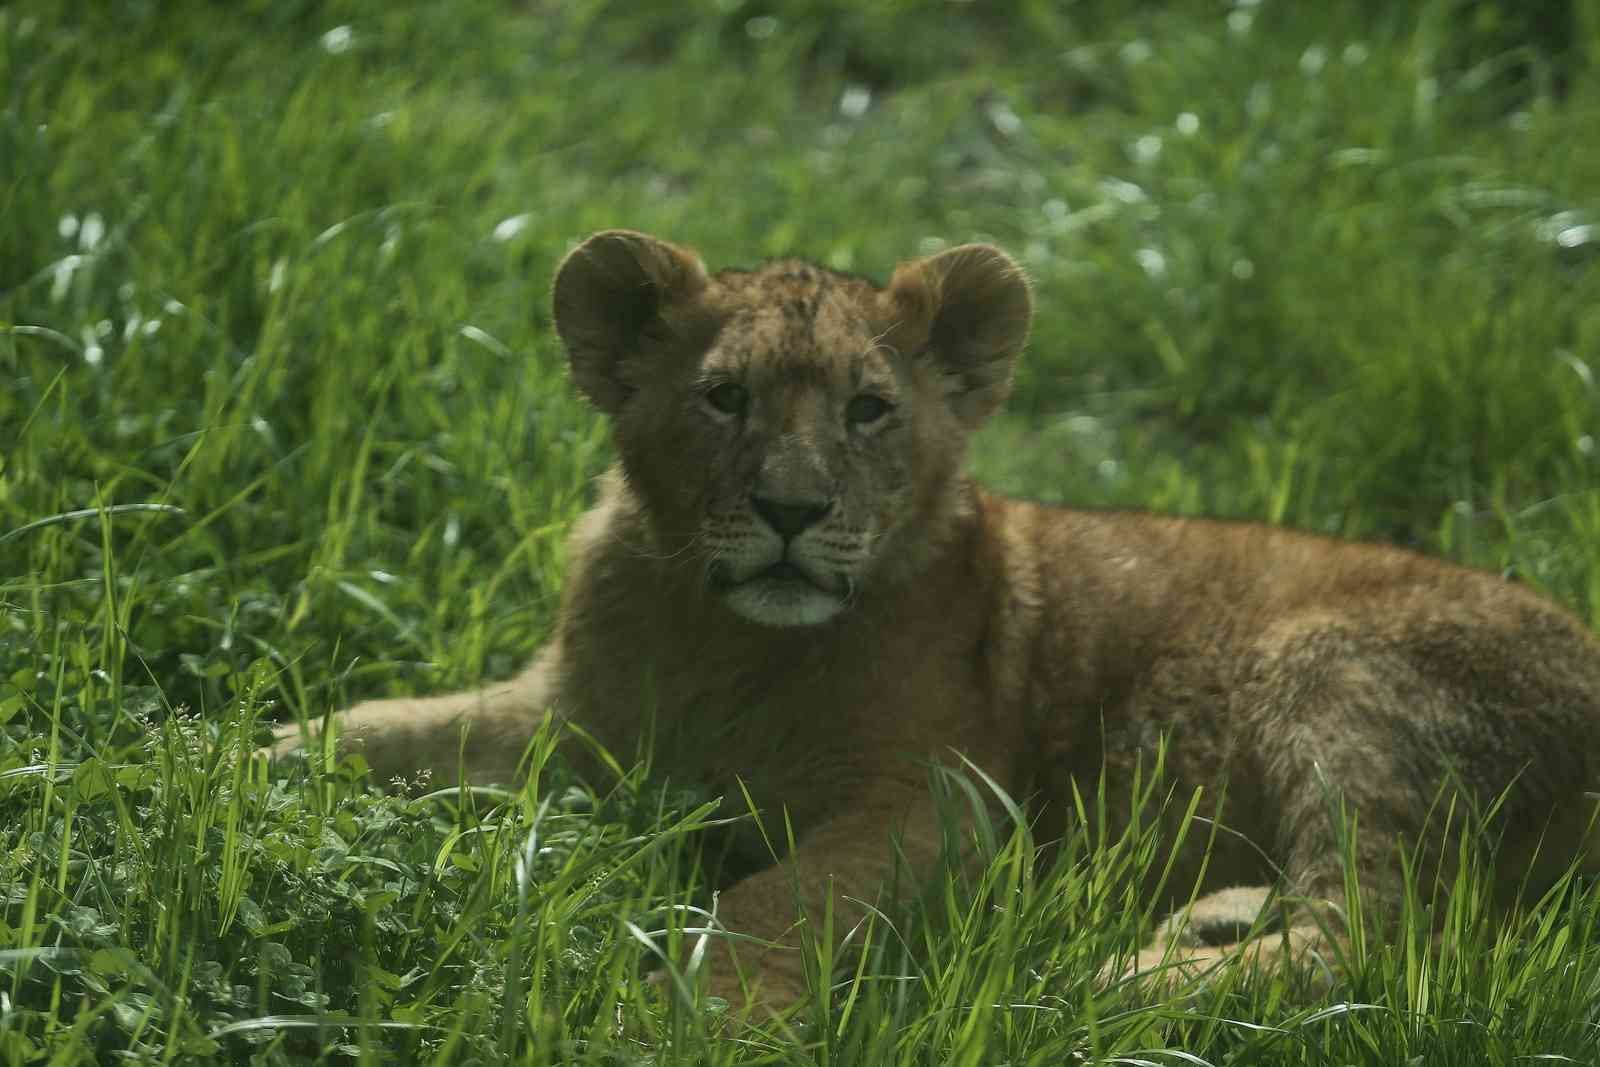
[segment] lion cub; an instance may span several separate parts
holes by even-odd
[[[1205,878],[1209,887],[1277,885],[1286,900],[1342,899],[1344,878],[1329,809],[1330,790],[1359,815],[1358,874],[1375,902],[1394,899],[1398,846],[1422,832],[1440,785],[1454,776],[1480,801],[1510,792],[1501,811],[1503,881],[1509,894],[1536,862],[1547,877],[1595,845],[1584,790],[1600,784],[1600,643],[1571,615],[1514,583],[1393,548],[1347,543],[1261,525],[1059,509],[997,497],[965,473],[967,439],[1004,401],[1031,322],[1031,290],[1018,264],[996,248],[972,244],[900,265],[886,287],[792,259],[710,275],[691,252],[637,232],[594,234],[561,263],[552,291],[555,320],[577,386],[611,421],[619,460],[576,529],[556,632],[522,676],[471,693],[364,703],[342,716],[342,737],[384,777],[430,769],[453,781],[464,728],[465,773],[476,782],[512,780],[530,735],[546,713],[577,722],[625,758],[651,729],[657,768],[740,798],[740,782],[769,816],[787,811],[797,839],[793,855],[730,886],[721,897],[720,922],[779,946],[796,943],[794,886],[814,916],[830,891],[844,919],[879,894],[895,838],[913,867],[935,861],[941,841],[925,766],[960,752],[1051,825],[1070,810],[1071,783],[1091,796],[1102,773],[1114,804],[1166,736],[1169,785],[1227,798]],[[780,1008],[804,992],[798,952],[745,948],[738,959],[760,1002]],[[740,972],[724,954],[712,963],[712,991],[742,1000]],[[1158,948],[1193,963],[1228,951],[1161,935]],[[1168,883],[1182,902],[1200,871],[1200,853],[1182,854]],[[1218,912],[1266,899],[1254,888],[1216,898]],[[1296,941],[1314,941],[1316,926],[1303,918]],[[277,748],[300,743],[289,726]]]

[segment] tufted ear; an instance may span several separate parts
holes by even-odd
[[[566,349],[573,378],[580,390],[600,409],[611,414],[619,410],[639,384],[629,367],[646,347],[671,341],[675,335],[674,323],[678,315],[707,285],[706,269],[691,252],[639,232],[612,229],[591,236],[565,257],[556,274],[551,297],[556,328]]]
[[[884,295],[892,322],[888,340],[902,351],[923,353],[919,358],[936,360],[945,377],[948,402],[960,421],[974,428],[1001,406],[1010,392],[1015,361],[1027,339],[1032,317],[1031,289],[1021,267],[1003,251],[990,245],[970,244],[898,266]]]

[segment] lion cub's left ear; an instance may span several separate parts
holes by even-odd
[[[1020,265],[1003,251],[990,245],[970,244],[898,266],[884,295],[893,322],[886,339],[902,351],[921,352],[940,363],[947,385],[947,395],[952,410],[968,427],[975,427],[1001,406],[1010,392],[1015,361],[1027,339],[1032,317],[1032,290]]]
[[[707,274],[699,259],[686,250],[640,232],[612,229],[589,237],[562,261],[553,283],[552,302],[556,328],[566,349],[573,378],[580,390],[602,411],[615,414],[648,375],[642,363],[685,331],[684,313],[707,287]]]

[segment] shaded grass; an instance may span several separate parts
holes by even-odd
[[[1133,889],[1164,843],[1096,840],[1092,804],[1052,865],[1002,819],[981,871],[948,871],[918,914],[885,914],[853,986],[818,994],[824,1025],[716,1040],[705,1012],[635,978],[660,960],[622,922],[682,961],[701,926],[704,797],[670,795],[633,773],[583,786],[538,755],[541,777],[518,793],[398,800],[365,791],[355,766],[285,782],[239,760],[262,717],[319,716],[364,695],[441,689],[512,672],[549,627],[560,585],[563,534],[609,454],[603,427],[571,396],[544,306],[550,268],[570,242],[604,225],[636,225],[698,246],[714,266],[793,252],[882,277],[897,259],[967,239],[999,240],[1028,263],[1042,310],[1012,408],[976,444],[979,471],[1005,489],[1053,501],[1236,515],[1410,544],[1522,575],[1592,619],[1600,604],[1595,355],[1599,350],[1600,26],[1587,5],[1547,5],[1562,33],[1513,5],[1164,5],[690,4],[670,10],[599,2],[511,6],[474,1],[436,10],[361,5],[59,5],[0,7],[0,961],[0,1057],[135,1060],[628,1062],[1059,1063],[1112,1058],[1282,1063],[1499,1062],[1543,1054],[1590,1060],[1596,1043],[1595,889],[1567,891],[1504,926],[1483,910],[1477,863],[1447,892],[1424,886],[1400,937],[1376,941],[1335,986],[1230,979],[1186,999],[1097,991],[1090,978],[1149,921]],[[1430,900],[1445,932],[1435,956],[1422,917]]]

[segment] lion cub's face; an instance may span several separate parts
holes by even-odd
[[[900,266],[886,289],[796,260],[709,276],[692,254],[641,234],[612,230],[590,238],[563,261],[553,289],[556,319],[578,386],[612,417],[625,475],[647,511],[662,554],[699,568],[707,585],[741,616],[763,624],[786,626],[826,623],[879,581],[913,570],[962,462],[966,436],[1003,401],[1032,310],[1027,285],[1015,263],[992,247],[968,246]]]

